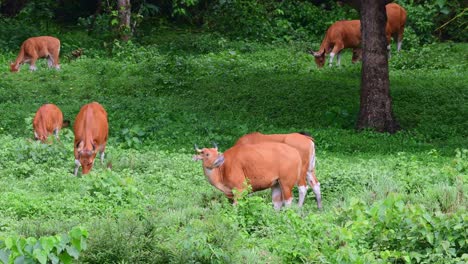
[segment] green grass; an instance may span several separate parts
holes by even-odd
[[[78,262],[95,263],[214,263],[344,262],[351,263],[422,261],[445,263],[466,260],[466,229],[468,121],[466,44],[438,44],[394,54],[390,62],[390,80],[395,114],[403,129],[394,135],[354,131],[359,104],[360,65],[351,65],[351,53],[345,53],[341,68],[317,70],[311,57],[305,53],[308,43],[266,44],[227,40],[216,35],[168,32],[143,38],[140,43],[115,44],[107,51],[80,34],[66,36],[61,71],[45,70],[45,63],[41,61],[37,72],[30,73],[25,66],[19,74],[10,74],[5,66],[0,74],[0,236],[24,235],[38,237],[66,233],[78,224],[89,231],[87,250],[82,253]],[[191,161],[193,144],[207,145],[214,141],[225,151],[238,137],[253,130],[267,133],[309,131],[317,141],[318,177],[322,185],[324,212],[317,211],[312,191],[308,195],[304,208],[273,212],[269,190],[245,197],[235,208],[205,180],[200,164]],[[82,105],[93,100],[102,103],[109,114],[110,132],[106,159],[114,164],[111,172],[97,163],[90,175],[80,178],[73,177],[73,132],[67,128],[61,131],[62,144],[42,145],[32,141],[32,117],[39,106],[49,102],[57,104],[72,122]],[[68,61],[66,52],[82,46],[86,53],[81,59]],[[0,55],[0,64],[5,65],[16,55],[6,52]]]

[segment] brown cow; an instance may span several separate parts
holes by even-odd
[[[362,50],[360,49],[361,41],[360,20],[345,20],[343,21],[337,21],[329,27],[319,49],[317,52],[309,51],[309,53],[315,57],[315,62],[319,68],[324,66],[325,62],[325,54],[330,53],[330,59],[329,64],[331,67],[335,55],[337,55],[337,65],[340,65],[341,53],[342,49],[347,48],[353,48],[353,53],[352,62],[354,63],[362,59]],[[397,40],[397,51],[399,52],[401,48],[406,20],[406,11],[400,6],[394,3],[386,4],[387,23],[385,29],[388,46],[387,46],[389,58],[390,56],[390,45],[392,36],[396,42]]]
[[[104,108],[98,102],[92,102],[94,103],[87,104],[82,107],[76,118],[74,126],[74,131],[75,137],[74,142],[75,168],[74,175],[76,176],[78,172],[78,168],[82,166],[82,174],[87,174],[92,168],[97,152],[100,151],[100,156],[101,164],[103,164],[104,157],[104,153],[108,137],[108,125],[107,114]]]
[[[35,64],[38,58],[47,58],[48,62],[48,68],[53,67],[60,70],[59,60],[60,46],[60,40],[54,37],[46,36],[41,36],[39,37],[35,37],[29,38],[22,43],[20,50],[15,62],[10,64],[10,68],[11,72],[19,72],[20,66],[24,63],[29,63],[30,65],[29,69],[32,71],[38,70]]]
[[[37,111],[33,120],[34,136],[36,140],[40,140],[41,142],[45,142],[49,135],[53,134],[58,140],[59,138],[58,133],[63,125],[63,115],[60,109],[56,105],[52,104],[43,104]]]
[[[322,209],[321,198],[320,184],[316,177],[315,170],[315,145],[312,137],[301,133],[281,134],[275,134],[267,135],[256,132],[242,136],[234,145],[255,144],[263,142],[277,142],[286,144],[296,149],[300,153],[302,164],[301,175],[298,182],[299,198],[298,206],[302,206],[307,192],[307,182],[311,186],[315,194],[318,208]]]
[[[386,5],[387,20],[386,29],[387,42],[389,43],[388,49],[390,55],[390,44],[392,36],[397,43],[397,51],[399,52],[401,49],[405,24],[407,16],[405,9],[399,5],[395,3],[391,3]]]
[[[315,62],[319,68],[323,67],[325,63],[325,55],[329,53],[330,55],[329,65],[331,66],[335,55],[337,55],[337,65],[340,65],[341,61],[341,51],[345,48],[359,48],[361,44],[360,20],[344,20],[342,21],[338,21],[333,24],[329,27],[323,40],[318,51],[316,52],[312,50],[308,52],[315,57]]]
[[[232,190],[243,191],[246,187],[246,182],[250,184],[253,192],[271,188],[272,190],[272,198],[275,210],[279,210],[283,205],[290,206],[292,202],[292,190],[298,180],[301,173],[301,159],[297,150],[285,144],[273,142],[264,142],[264,143],[233,146],[222,154],[218,152],[218,148],[207,148],[199,149],[195,146],[198,155],[194,155],[194,160],[201,160],[205,175],[210,183],[215,187],[220,190],[230,199],[236,201]]]

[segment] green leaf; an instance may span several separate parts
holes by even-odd
[[[52,263],[53,264],[58,264],[60,260],[54,253],[50,253],[48,254],[48,258]]]
[[[75,247],[71,246],[67,246],[66,248],[66,252],[71,256],[76,259],[78,259],[79,255],[79,251]]]
[[[10,250],[8,249],[0,249],[0,259],[3,263],[4,264],[8,264],[9,262]]]
[[[13,237],[7,237],[5,240],[5,244],[8,249],[12,249],[12,246],[16,244],[15,243],[14,241],[15,241]]]
[[[37,259],[41,264],[46,264],[47,260],[47,254],[44,250],[36,249],[35,249],[33,253],[33,257]]]
[[[434,241],[434,237],[432,233],[427,233],[426,236],[427,241],[432,245],[433,245]]]
[[[40,244],[42,248],[47,254],[54,248],[56,244],[58,244],[57,238],[53,237],[41,237],[39,240]]]
[[[59,257],[60,261],[64,263],[64,264],[68,264],[72,263],[72,259],[73,260],[71,256],[65,252],[64,252],[59,255]]]

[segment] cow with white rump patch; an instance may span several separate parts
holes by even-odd
[[[196,161],[201,160],[204,173],[210,184],[221,191],[231,200],[236,204],[236,198],[233,193],[233,189],[241,192],[246,188],[245,183],[248,182],[251,186],[253,192],[271,188],[274,208],[278,211],[284,205],[288,207],[293,203],[292,190],[301,175],[301,158],[297,150],[285,144],[273,142],[266,142],[257,144],[250,144],[234,146],[223,153],[219,153],[216,145],[212,148],[205,148],[199,149],[195,144],[195,149],[197,153],[193,158]]]
[[[33,37],[29,38],[22,43],[19,53],[15,61],[10,64],[10,72],[18,72],[21,65],[25,63],[29,63],[31,65],[29,67],[30,71],[37,71],[36,62],[39,58],[47,58],[49,68],[53,67],[56,69],[60,69],[59,61],[60,45],[60,40],[54,37],[48,36],[41,36],[39,37]]]
[[[300,154],[302,162],[302,173],[297,184],[299,191],[299,198],[298,205],[300,208],[303,204],[307,193],[307,182],[311,187],[315,194],[317,205],[320,210],[322,208],[321,197],[320,184],[316,177],[315,168],[315,144],[313,139],[309,134],[305,133],[277,134],[271,134],[269,135],[256,132],[242,136],[234,145],[253,144],[257,144],[263,142],[277,142],[286,144],[296,149]]]
[[[103,107],[98,102],[92,102],[94,103],[87,104],[82,107],[75,120],[74,129],[75,138],[74,141],[75,168],[74,175],[77,176],[79,167],[82,166],[82,174],[87,174],[92,168],[98,151],[100,155],[101,164],[103,164],[104,157],[104,153],[108,137],[108,127],[107,114]]]

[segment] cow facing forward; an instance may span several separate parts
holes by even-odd
[[[25,63],[29,63],[30,65],[29,69],[33,71],[37,70],[36,63],[37,59],[42,58],[47,58],[48,62],[48,68],[53,67],[60,70],[59,60],[60,46],[60,40],[54,37],[48,36],[41,36],[39,37],[35,37],[29,38],[23,42],[20,48],[20,51],[15,62],[10,63],[10,68],[11,72],[18,72],[21,65]]]
[[[37,111],[34,117],[33,122],[33,127],[35,140],[39,140],[44,143],[48,137],[52,134],[58,139],[59,139],[58,133],[62,127],[68,124],[63,122],[63,116],[62,112],[56,105],[52,104],[45,104],[40,107]]]
[[[315,194],[318,208],[322,209],[321,198],[320,184],[316,177],[315,170],[315,145],[313,139],[308,135],[298,133],[284,134],[274,134],[268,135],[256,132],[242,136],[235,144],[234,146],[248,144],[257,144],[263,142],[277,142],[286,144],[296,149],[300,153],[302,164],[301,175],[297,184],[299,192],[299,197],[298,206],[301,207],[305,199],[307,192],[307,184],[308,182]]]
[[[92,168],[97,152],[100,153],[101,164],[103,164],[105,147],[108,137],[108,125],[107,114],[103,107],[99,103],[93,102],[94,103],[87,104],[82,107],[76,118],[74,126],[74,132],[75,136],[74,143],[75,166],[74,175],[78,175],[78,170],[81,165],[82,168],[82,174],[87,174]]]
[[[213,148],[207,148],[199,149],[195,145],[196,154],[193,160],[202,160],[202,166],[206,177],[210,184],[224,193],[230,199],[236,203],[236,198],[233,193],[233,189],[242,192],[246,187],[246,183],[250,184],[253,192],[272,188],[272,198],[275,210],[279,210],[283,205],[288,206],[292,204],[292,190],[298,180],[301,173],[301,158],[297,150],[285,144],[270,142],[266,142],[258,144],[252,144],[234,146],[224,152],[224,154],[218,152],[217,145]]]

